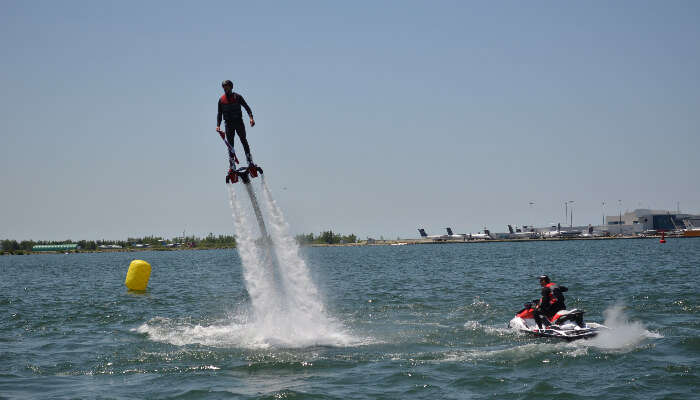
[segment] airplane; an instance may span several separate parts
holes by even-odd
[[[484,233],[480,233],[472,234],[473,233],[465,234],[453,234],[452,230],[449,226],[448,228],[444,228],[447,230],[448,236],[452,239],[472,240],[479,239],[493,239],[488,229],[484,229]]]
[[[560,237],[565,238],[581,237],[582,231],[578,230],[572,230],[570,231],[560,231]]]
[[[520,239],[520,238],[535,239],[539,237],[540,235],[531,228],[531,229],[532,230],[523,232],[520,228],[516,228],[514,232],[513,227],[509,224],[508,223],[508,227],[511,238],[512,237]]]
[[[561,230],[561,225],[557,224],[556,226],[552,225],[552,230],[542,233],[542,236],[546,238],[565,238],[580,237],[582,232],[578,230],[564,231]]]
[[[547,238],[557,238],[561,237],[561,231],[559,231],[555,229],[552,230],[543,232],[542,233],[542,237]]]
[[[427,235],[427,234],[423,228],[419,228],[418,230],[420,234],[423,239],[431,239],[434,241],[445,241],[451,239],[448,235]]]
[[[582,233],[580,236],[584,238],[604,237],[602,236],[604,236],[603,232],[594,232],[594,230],[593,226],[589,224],[589,226],[586,233]]]
[[[448,236],[452,239],[465,240],[467,239],[469,235],[467,234],[454,234],[451,228],[452,227],[448,227],[446,228],[445,228],[447,232],[447,236]]]
[[[491,235],[490,231],[488,229],[484,229],[484,233],[478,233],[474,234],[470,233],[469,236],[470,239],[476,239],[489,240],[494,239]]]
[[[420,234],[423,239],[431,239],[434,241],[461,240],[473,240],[480,239],[484,240],[493,239],[488,229],[484,229],[484,233],[468,234],[453,234],[451,228],[446,228],[448,234],[444,235],[428,235],[423,228],[419,228],[418,230]]]

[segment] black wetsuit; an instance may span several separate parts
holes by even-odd
[[[542,296],[540,301],[540,305],[535,309],[533,316],[537,324],[541,329],[542,322],[549,322],[558,311],[565,310],[566,308],[562,292],[568,290],[564,287],[560,288],[555,284],[549,284],[549,287],[543,287],[541,291]],[[542,318],[547,317],[547,321]]]
[[[252,162],[249,145],[247,141],[245,127],[242,117],[242,113],[241,106],[243,106],[251,119],[253,116],[252,111],[241,95],[233,92],[229,95],[224,94],[218,101],[217,126],[219,126],[223,118],[226,124],[225,129],[227,140],[233,146],[236,131],[243,146],[246,157],[249,163]]]

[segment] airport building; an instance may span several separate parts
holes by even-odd
[[[687,222],[699,218],[692,215],[663,210],[638,209],[633,211],[611,216],[605,216],[606,226],[609,232],[614,234],[620,232],[624,233],[628,232],[637,233],[641,233],[645,231],[671,231],[680,230],[686,228]]]

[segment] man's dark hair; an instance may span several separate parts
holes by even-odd
[[[233,86],[233,85],[232,81],[228,80],[224,80],[222,83],[222,87],[229,86]]]
[[[541,275],[539,278],[539,280],[544,280],[546,284],[547,283],[550,283],[550,278],[546,275]]]

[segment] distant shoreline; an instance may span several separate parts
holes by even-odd
[[[336,247],[359,246],[377,246],[400,245],[417,245],[440,244],[479,244],[492,243],[515,242],[547,242],[570,241],[610,240],[629,239],[661,239],[660,235],[655,236],[628,236],[606,237],[595,237],[549,238],[527,239],[529,238],[515,239],[461,240],[455,239],[442,240],[420,239],[382,240],[375,240],[374,243],[368,243],[364,241],[360,243],[342,244],[312,244],[311,247]],[[673,237],[667,236],[665,237],[670,239],[683,238],[689,238],[684,236],[675,236]]]
[[[441,240],[419,239],[391,240],[375,240],[371,242],[363,241],[356,243],[330,244],[314,244],[300,245],[300,247],[349,247],[382,246],[420,245],[451,244],[479,244],[513,242],[549,242],[572,241],[591,241],[608,240],[631,239],[658,239],[662,236],[648,236],[644,237],[636,236],[619,236],[617,237],[575,238],[519,239],[464,240]],[[230,247],[162,247],[107,249],[59,251],[30,251],[18,250],[14,252],[4,251],[0,253],[0,255],[21,255],[75,253],[121,253],[155,251],[171,251],[210,250],[233,249],[237,247],[232,246]],[[689,238],[684,236],[666,237],[670,239]]]

